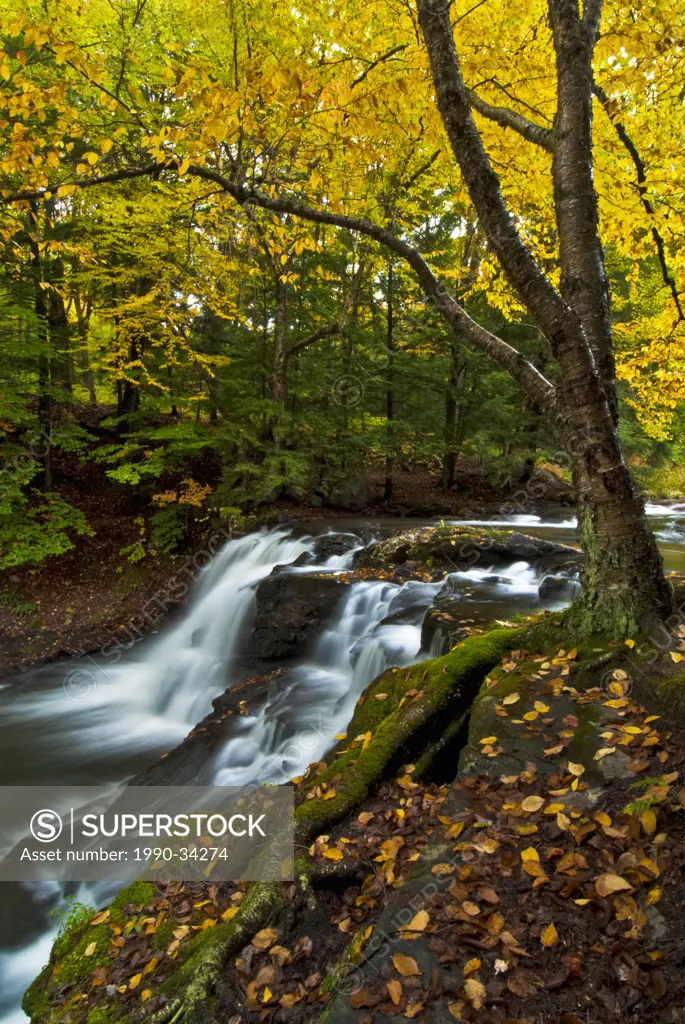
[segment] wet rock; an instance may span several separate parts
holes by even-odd
[[[249,641],[249,650],[262,663],[287,660],[303,654],[307,645],[317,636],[332,618],[345,593],[346,587],[336,576],[323,576],[285,572],[278,572],[261,581],[256,588],[256,608],[253,628]]]
[[[539,588],[539,597],[542,602],[556,603],[559,602],[572,602],[577,596],[580,590],[580,584],[578,580],[559,575],[548,575],[542,581]]]
[[[353,534],[348,534],[332,533],[323,535],[315,539],[313,559],[318,562],[324,561],[330,557],[343,555],[360,546],[360,538]]]
[[[569,546],[514,531],[492,530],[459,526],[438,526],[421,528],[396,534],[367,548],[360,561],[367,565],[402,565],[406,563],[417,562],[453,570],[504,565],[516,560],[525,560],[537,565],[551,566],[575,562],[582,557],[581,552]]]

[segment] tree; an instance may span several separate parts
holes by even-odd
[[[228,214],[231,199],[251,217],[259,209],[288,227],[301,220],[366,236],[384,248],[389,267],[404,261],[413,271],[425,295],[460,341],[484,353],[518,383],[528,402],[548,419],[568,453],[577,494],[581,537],[586,554],[584,590],[571,615],[579,629],[624,635],[670,613],[671,597],[658,552],[619,445],[615,361],[609,292],[599,222],[598,166],[593,130],[593,94],[605,118],[601,129],[613,156],[610,170],[635,214],[625,245],[647,238],[659,248],[661,268],[667,267],[672,252],[653,201],[647,197],[643,162],[636,182],[623,183],[638,167],[615,106],[638,96],[647,76],[653,82],[651,104],[673,117],[673,69],[678,67],[676,36],[669,37],[652,59],[651,8],[639,7],[632,21],[620,5],[587,0],[582,13],[576,0],[538,0],[522,13],[500,4],[476,22],[469,7],[455,11],[454,22],[463,42],[458,53],[447,0],[419,0],[418,10],[393,8],[389,21],[379,6],[348,0],[333,31],[326,10],[281,11],[277,37],[270,33],[266,8],[250,3],[249,18],[200,27],[196,6],[178,1],[178,14],[193,46],[154,34],[156,5],[150,3],[137,22],[138,54],[131,55],[132,38],[101,4],[96,12],[70,6],[57,23],[32,22],[22,14],[11,24],[5,78],[23,98],[13,106],[14,124],[4,168],[13,180],[3,191],[5,205],[33,203],[121,181],[160,178],[184,190],[190,181],[215,191],[212,202]],[[427,202],[442,213],[453,189],[473,212],[488,248],[481,269],[504,306],[522,312],[545,338],[553,361],[548,379],[522,352],[473,318],[447,285],[464,269],[438,270],[439,260],[421,250],[417,212]],[[23,125],[45,108],[51,113],[39,159]],[[85,22],[96,15],[102,18],[102,41],[94,51],[77,45]],[[32,59],[41,49],[51,53],[70,81],[82,80],[83,100],[66,93],[53,62]],[[494,73],[515,57],[525,71],[517,91]],[[62,138],[79,133],[83,141],[76,165],[63,154]],[[596,78],[616,66],[617,102]],[[606,235],[616,247],[626,218],[613,216]],[[533,68],[545,82],[538,110],[534,102]],[[634,119],[638,126],[653,115],[642,102]],[[678,306],[678,293],[668,271],[663,283]],[[507,107],[490,101],[492,91],[510,96]],[[622,59],[637,49],[645,67]],[[467,87],[463,62],[478,78]],[[397,181],[410,182],[396,200]],[[661,130],[659,159],[668,145]],[[612,31],[600,35],[601,16]],[[104,173],[88,173],[99,162]]]

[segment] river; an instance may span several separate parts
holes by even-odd
[[[254,586],[278,565],[299,564],[292,572],[339,573],[350,567],[361,546],[393,529],[428,525],[431,520],[348,519],[324,520],[261,531],[227,543],[202,572],[188,607],[179,622],[135,645],[119,662],[111,658],[59,661],[0,683],[1,785],[101,784],[122,782],[178,744],[211,708],[211,700],[245,675],[248,637],[255,605]],[[237,785],[252,781],[283,781],[322,756],[346,726],[361,690],[386,667],[407,665],[436,653],[421,648],[421,621],[443,582],[398,584],[368,580],[346,588],[334,621],[327,624],[288,677],[288,682],[261,711],[240,721],[240,731],[216,756],[209,768],[209,780],[222,785]],[[65,896],[55,884],[30,889],[3,885],[0,915],[0,1024],[26,1022],[20,1007],[23,992],[47,960],[57,924],[50,912]],[[541,603],[539,596],[540,574],[526,561],[494,569],[484,564],[452,576],[465,612],[476,622],[501,619],[539,607],[563,608],[563,601]],[[513,528],[564,543],[575,544],[575,521],[569,508],[540,513],[455,524]],[[668,569],[685,572],[685,511],[652,504],[647,509]],[[322,535],[344,534],[349,551],[317,558]],[[112,894],[103,889],[73,893],[82,902],[102,903]]]

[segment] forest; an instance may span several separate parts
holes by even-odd
[[[0,729],[9,757],[0,785],[294,785],[295,862],[290,886],[256,879],[165,888],[56,892],[48,910],[14,884],[0,931],[0,1022],[31,1020],[38,1024],[216,1024],[220,1021],[371,1023],[378,1016],[531,1023],[680,1020],[685,1006],[673,920],[659,902],[663,885],[675,909],[682,901],[685,607],[685,117],[685,2],[597,0],[344,0],[291,5],[275,0],[2,0],[0,24]],[[415,904],[417,878],[441,877],[440,832],[456,852],[438,892]],[[369,949],[382,928],[402,941],[377,955]],[[398,929],[388,891],[413,910]],[[19,949],[30,967],[12,981]]]

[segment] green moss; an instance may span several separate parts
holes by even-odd
[[[162,923],[153,936],[152,941],[153,946],[157,951],[165,950],[173,940],[173,933],[179,926],[178,922],[173,920],[169,920]]]
[[[49,1006],[50,1002],[46,991],[51,975],[51,966],[48,964],[33,982],[24,995],[22,1003],[22,1009],[27,1016],[33,1019],[41,1017],[49,1011]]]
[[[98,966],[109,962],[109,942],[110,932],[106,923],[86,930],[71,952],[62,959],[58,960],[54,970],[53,981],[55,985],[61,985],[84,981],[89,978],[92,973]],[[95,949],[90,955],[86,956],[86,951],[95,942]]]
[[[418,730],[436,716],[459,712],[458,700],[465,708],[486,673],[493,668],[506,652],[516,647],[525,632],[521,630],[498,629],[483,635],[468,638],[443,657],[402,670],[386,672],[366,689],[350,724],[348,735],[353,741],[357,735],[370,732],[370,741],[364,750],[363,743],[339,753],[328,767],[308,784],[309,790],[323,782],[335,784],[336,796],[328,801],[318,797],[304,802],[296,810],[297,841],[305,841],[319,829],[343,816],[365,797],[372,783],[382,775],[389,762]],[[375,693],[388,693],[387,700],[375,700]],[[418,691],[414,697],[407,697],[407,691]]]
[[[120,891],[110,905],[110,914],[112,919],[125,918],[124,910],[128,906],[144,907],[153,901],[158,893],[153,882],[138,880]]]

